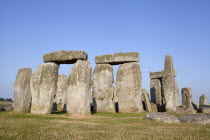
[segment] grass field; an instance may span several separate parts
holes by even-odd
[[[93,140],[98,139],[96,140],[105,139],[111,140],[140,139],[153,139],[157,140],[162,139],[166,140],[171,139],[178,139],[194,140],[203,139],[210,140],[210,125],[186,124],[168,124],[160,123],[149,120],[143,120],[146,113],[138,114],[121,114],[99,113],[93,115],[89,117],[73,117],[66,114],[58,113],[47,115],[18,114],[11,112],[0,112],[0,139],[5,140],[10,139],[25,140],[35,140],[39,139],[46,140],[73,139],[78,140],[82,139]]]
[[[0,107],[5,107],[14,105],[13,104],[13,102],[4,101],[0,101]]]

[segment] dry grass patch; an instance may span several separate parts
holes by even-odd
[[[8,140],[11,139],[20,139],[18,140],[26,139],[35,140],[40,139],[46,140],[51,139],[55,140],[64,139],[73,139],[77,140],[84,139],[90,140],[101,139],[111,139],[115,140],[128,139],[153,139],[157,140],[162,139],[199,139],[210,140],[210,125],[186,124],[166,124],[144,119],[145,113],[141,114],[122,114],[100,113],[87,117],[69,116],[66,114],[39,115],[23,114],[18,114],[10,112],[0,112],[0,139]]]

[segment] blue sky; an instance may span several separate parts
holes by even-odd
[[[89,59],[94,69],[94,57],[98,55],[121,52],[140,52],[140,62],[143,79],[143,86],[149,90],[150,86],[149,71],[158,71],[163,70],[165,55],[169,54],[173,57],[175,68],[178,73],[176,79],[180,89],[184,87],[192,87],[194,101],[198,102],[198,98],[201,94],[205,94],[210,97],[210,7],[210,0],[110,0],[17,0],[0,0],[0,63],[1,67],[0,72],[0,97],[9,98],[13,98],[13,86],[18,69],[26,67],[30,67],[34,71],[38,65],[43,63],[42,56],[46,53],[62,50],[85,50],[89,55]],[[62,65],[60,69],[60,73],[68,74],[72,65]]]

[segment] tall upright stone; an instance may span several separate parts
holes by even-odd
[[[32,72],[31,68],[24,68],[19,70],[14,84],[14,110],[15,112],[24,113],[28,113],[30,112],[31,102],[31,98],[30,81],[32,73]]]
[[[191,88],[182,88],[182,106],[184,109],[193,108],[192,103],[191,105],[192,101],[192,92]]]
[[[31,86],[32,102],[31,113],[36,114],[50,114],[52,110],[53,103],[54,97],[56,93],[57,84],[58,78],[58,73],[59,65],[58,65],[54,63],[46,63],[39,66],[38,67],[34,73],[31,78]]]
[[[146,111],[151,112],[152,112],[152,108],[149,98],[149,94],[147,90],[143,88],[142,89],[142,98],[143,106],[144,106]]]
[[[118,70],[117,74],[116,87],[117,97],[118,101],[119,113],[137,113],[142,112],[143,108],[142,110],[141,93],[141,88],[142,82],[141,84],[142,78],[140,68],[140,66],[138,62],[133,62],[131,63],[126,63],[121,65]]]
[[[66,104],[67,100],[67,87],[68,79],[67,75],[59,75],[58,78],[57,86],[57,90],[55,99],[57,106],[57,110],[60,111],[64,111],[65,109]]]
[[[68,81],[67,100],[67,112],[72,115],[91,115],[91,106],[90,108],[91,96],[90,90],[91,80],[92,70],[89,61],[79,60],[75,63],[75,64],[70,72],[70,75]]]
[[[163,99],[162,90],[161,83],[160,79],[151,79],[150,86],[150,92],[151,98],[151,102],[157,105],[158,110],[161,112],[164,110],[163,103]]]
[[[92,85],[93,93],[94,104],[93,102],[95,112],[110,112],[115,113],[115,104],[113,100],[114,95],[114,91],[113,82],[114,82],[113,69],[111,65],[109,64],[97,64],[94,70],[93,75],[93,81]]]
[[[178,85],[175,79],[174,82],[174,88],[175,98],[175,102],[176,106],[178,106],[179,100],[179,90]]]
[[[165,59],[164,77],[163,80],[164,86],[163,84],[164,95],[166,106],[166,111],[169,112],[175,112],[176,110],[176,101],[174,87],[174,74],[173,61],[171,56],[169,55],[167,55]]]
[[[204,93],[201,97],[200,95],[199,104],[199,106],[206,105],[208,105],[208,98]]]

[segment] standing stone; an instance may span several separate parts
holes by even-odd
[[[179,100],[179,90],[178,85],[175,79],[174,82],[174,86],[175,98],[175,102],[176,106],[178,106]]]
[[[191,88],[182,88],[182,106],[184,109],[193,108],[192,103],[191,105],[192,101],[192,92]]]
[[[16,80],[14,84],[14,110],[15,112],[24,113],[28,113],[30,112],[31,102],[31,98],[30,81],[32,73],[32,70],[29,68],[24,68],[19,70],[17,75]]]
[[[57,111],[65,111],[65,108],[67,100],[67,84],[68,80],[67,75],[59,75],[58,78],[57,86],[57,90],[55,99],[57,106]]]
[[[163,80],[164,86],[163,84],[164,95],[166,106],[166,111],[169,112],[175,112],[176,110],[176,103],[175,103],[176,101],[174,89],[175,89],[174,86],[174,74],[173,61],[171,56],[169,55],[167,55],[165,59],[165,66],[164,70],[165,74]]]
[[[200,95],[199,104],[199,106],[206,105],[208,104],[208,99],[206,95],[204,93],[201,97]]]
[[[142,88],[142,100],[145,107],[146,111],[151,112],[152,112],[152,109],[151,104],[149,98],[149,94],[146,89]]]
[[[59,65],[58,65],[54,63],[46,63],[39,66],[34,73],[31,78],[31,84],[32,102],[31,113],[36,114],[50,114],[52,110],[53,103],[54,97],[56,93],[57,84],[58,78],[58,73]]]
[[[141,83],[142,79],[141,75],[140,66],[138,62],[131,62],[133,63],[128,63],[122,64],[119,68],[117,73],[116,90],[118,102],[119,109],[119,113],[139,113],[143,111],[142,107],[141,94]]]
[[[93,75],[93,86],[92,84],[94,102],[94,111],[97,112],[110,112],[115,113],[115,104],[113,100],[114,94],[114,88],[112,85],[114,81],[113,70],[112,66],[108,64],[97,64],[94,70]]]
[[[164,110],[163,107],[163,101],[162,92],[161,83],[160,79],[151,79],[150,88],[151,98],[151,102],[155,104],[157,104],[158,109],[159,111],[163,111]]]
[[[91,77],[92,69],[91,71],[90,61],[78,60],[70,72],[70,75],[68,81],[67,100],[67,112],[72,115],[91,115],[91,109],[90,105],[91,99],[90,87],[91,83]]]

